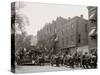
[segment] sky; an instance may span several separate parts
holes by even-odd
[[[80,16],[82,13],[85,19],[88,19],[88,13],[87,6],[70,5],[64,4],[65,5],[61,4],[51,4],[39,3],[35,3],[25,2],[25,6],[22,8],[21,8],[19,12],[21,12],[21,14],[26,15],[24,16],[28,17],[30,25],[26,27],[26,32],[30,35],[35,35],[33,36],[37,35],[37,31],[39,31],[42,27],[43,29],[43,26],[47,23],[51,23],[52,21],[53,20],[54,20],[58,17],[60,16],[64,18],[68,19],[68,17],[72,17],[71,18],[75,16]]]

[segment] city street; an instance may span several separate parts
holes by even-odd
[[[42,72],[61,71],[76,70],[84,69],[88,69],[97,68],[97,7],[91,6],[78,7],[78,6],[64,6],[57,5],[55,6],[51,4],[49,7],[44,4],[34,4],[33,2],[33,4],[25,2],[25,7],[23,3],[24,2],[13,2],[11,6],[11,47],[12,45],[11,50],[11,65],[12,67],[15,66],[15,72],[18,73],[25,73]],[[42,11],[39,10],[43,9],[42,10]],[[20,12],[21,14],[21,15],[19,14]],[[16,10],[17,12],[14,11]],[[74,14],[72,13],[75,12]],[[37,10],[38,8],[38,12]],[[15,63],[16,61],[16,65]]]
[[[15,68],[16,73],[29,73],[40,72],[44,72],[57,71],[65,71],[79,69],[80,70],[82,68],[76,68],[74,69],[63,66],[58,67],[52,66],[54,67],[50,66],[16,66],[16,70]]]

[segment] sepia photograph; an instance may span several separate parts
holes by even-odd
[[[78,70],[97,69],[98,67],[98,62],[97,57],[98,59],[97,39],[97,18],[97,6],[83,6],[79,5],[59,4],[55,4],[41,3],[27,2],[19,1],[17,2],[12,2],[11,5],[11,71],[15,73],[28,73],[43,72],[62,71]]]

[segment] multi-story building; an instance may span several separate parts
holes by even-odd
[[[88,43],[90,51],[90,53],[94,51],[91,50],[96,50],[97,48],[97,7],[93,6],[89,6],[87,7],[89,16],[88,15],[89,19],[88,32]]]
[[[43,29],[40,30],[37,35],[38,41],[43,39],[46,44],[46,45],[50,45],[50,43],[52,48],[54,46],[52,46],[55,42],[56,39],[56,45],[57,49],[68,48],[66,47],[74,46],[78,47],[87,45],[88,43],[88,32],[87,28],[88,24],[88,21],[83,18],[83,15],[79,16],[81,17],[76,16],[73,18],[63,19],[65,18],[59,17],[54,21],[51,22],[53,23],[49,23],[44,26]],[[52,42],[52,39],[55,34],[56,36]]]
[[[82,14],[80,17],[76,16],[72,18],[70,18],[67,20],[67,24],[66,22],[62,27],[60,31],[61,31],[61,35],[59,32],[58,35],[60,35],[58,42],[58,46],[61,48],[64,48],[65,49],[69,47],[71,48],[72,47],[72,50],[74,50],[76,49],[73,49],[73,47],[77,47],[78,49],[76,50],[80,51],[83,51],[83,54],[85,52],[89,52],[88,48],[87,44],[88,46],[88,31],[87,27],[88,25],[88,21],[82,17],[84,16]],[[75,51],[73,51],[71,51],[73,52]]]

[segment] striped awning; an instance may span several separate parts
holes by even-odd
[[[93,36],[97,35],[96,27],[95,27],[93,28],[92,28],[88,35],[89,36]]]
[[[89,20],[96,20],[97,16],[95,12],[94,14],[91,14],[89,18]]]

